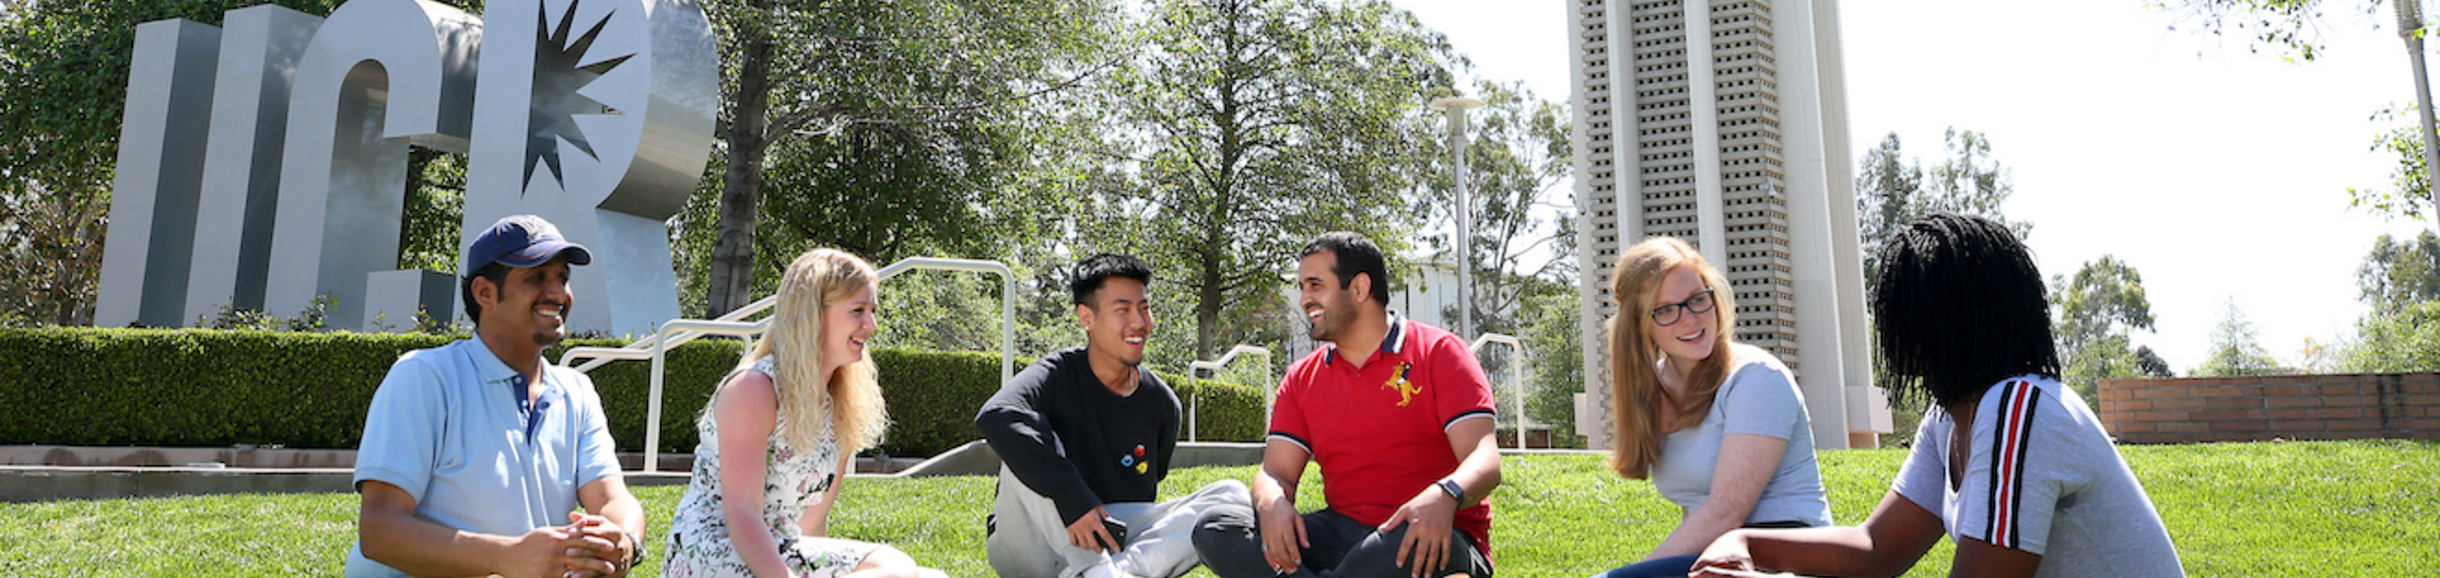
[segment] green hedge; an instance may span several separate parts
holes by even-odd
[[[414,334],[308,333],[244,331],[64,328],[0,329],[0,444],[203,446],[279,444],[294,448],[354,448],[358,443],[372,394],[396,357],[408,351],[444,345],[451,337]],[[882,350],[874,352],[893,423],[880,450],[893,455],[925,456],[980,438],[970,420],[998,384],[999,356],[985,353]],[[672,350],[667,361],[660,445],[663,452],[691,452],[698,438],[693,423],[718,382],[735,364],[742,345],[735,341],[697,341]],[[591,372],[622,451],[638,451],[644,445],[650,363],[619,360]],[[1204,380],[1201,422],[1203,440],[1254,441],[1261,437],[1264,415],[1259,389]],[[1190,404],[1195,392],[1180,375],[1161,374]],[[618,346],[619,340],[572,340],[568,346]],[[562,347],[547,352],[555,360]]]

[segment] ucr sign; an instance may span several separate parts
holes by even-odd
[[[317,295],[336,298],[331,322],[358,329],[380,314],[403,323],[421,306],[438,318],[457,314],[446,276],[396,269],[409,144],[469,154],[461,248],[501,215],[540,214],[599,255],[592,266],[575,269],[572,327],[642,335],[678,313],[666,221],[680,210],[697,183],[710,148],[719,95],[713,35],[700,6],[689,0],[497,0],[481,20],[450,7],[422,0],[354,0],[321,19],[272,5],[230,11],[221,29],[183,19],[138,26],[96,325],[181,326],[226,304],[284,314],[305,309]]]

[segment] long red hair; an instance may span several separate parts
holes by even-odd
[[[1618,300],[1618,314],[1608,321],[1611,379],[1611,411],[1614,428],[1610,465],[1621,477],[1647,479],[1651,465],[1658,460],[1663,433],[1662,399],[1667,396],[1658,372],[1663,355],[1655,338],[1644,330],[1661,280],[1680,267],[1693,269],[1713,291],[1714,307],[1707,315],[1715,315],[1717,334],[1710,355],[1691,368],[1684,398],[1672,400],[1680,415],[1698,418],[1707,414],[1731,364],[1735,305],[1734,293],[1724,277],[1692,247],[1675,237],[1650,237],[1621,253],[1612,280],[1612,298]]]

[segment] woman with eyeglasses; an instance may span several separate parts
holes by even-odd
[[[1789,369],[1770,351],[1733,341],[1736,297],[1726,280],[1694,248],[1674,237],[1652,237],[1626,250],[1617,263],[1611,289],[1620,311],[1609,323],[1614,436],[1610,467],[1624,478],[1652,480],[1658,492],[1682,509],[1678,526],[1640,562],[1606,572],[1598,578],[1685,577],[1705,547],[1727,532],[1742,527],[1820,527],[1832,523],[1814,452],[1814,444],[1803,398]]]

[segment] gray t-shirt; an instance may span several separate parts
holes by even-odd
[[[1949,440],[1954,421],[1939,407],[1925,412],[1912,452],[1893,483],[1893,491],[1940,517],[1951,539],[1970,538],[2043,556],[2037,577],[2125,576],[2144,577],[2183,576],[2177,553],[2151,501],[2085,402],[2056,381],[2032,374],[2004,380],[1987,390],[1978,405],[1959,488],[1947,486]]]
[[[1651,479],[1661,495],[1690,512],[1707,502],[1723,436],[1729,434],[1753,434],[1783,439],[1788,442],[1776,469],[1747,518],[1745,523],[1798,522],[1817,527],[1833,524],[1819,472],[1806,406],[1789,370],[1773,354],[1751,345],[1735,344],[1731,350],[1734,356],[1729,375],[1715,395],[1714,403],[1701,424],[1666,435],[1658,460],[1652,466]]]

